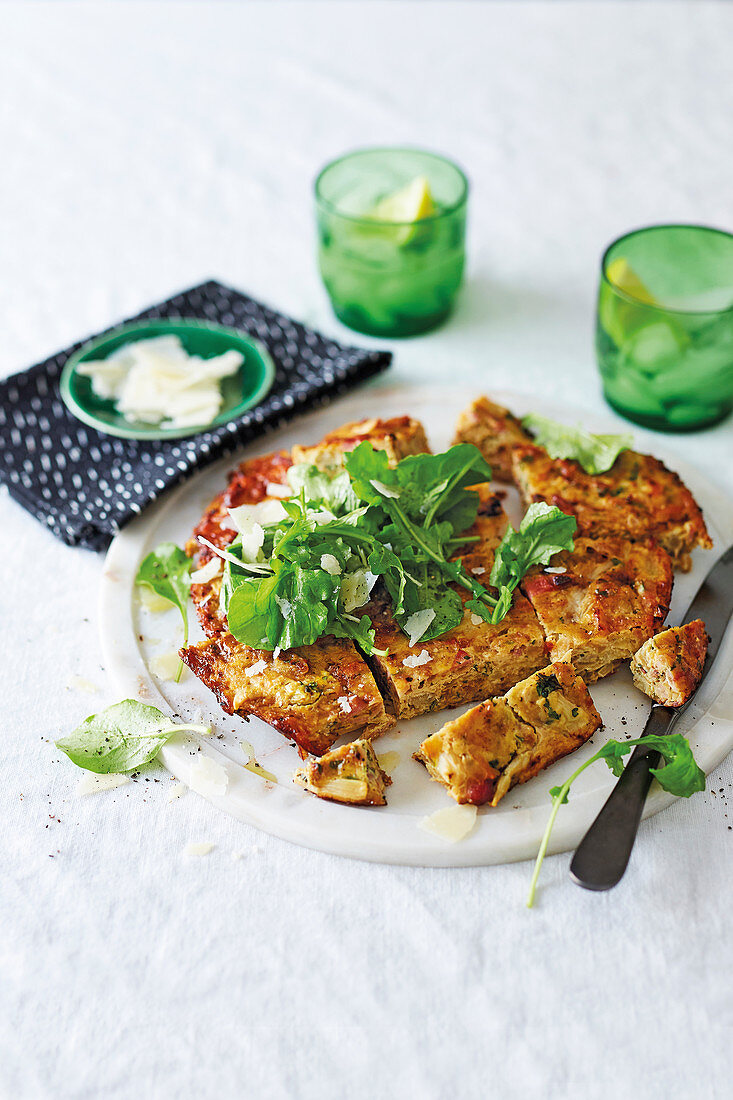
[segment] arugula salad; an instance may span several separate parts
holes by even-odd
[[[576,519],[545,503],[531,504],[518,531],[509,528],[497,549],[489,583],[496,596],[465,570],[456,555],[478,538],[467,533],[477,518],[479,495],[469,487],[491,479],[491,469],[473,444],[458,444],[442,454],[410,455],[391,467],[386,453],[364,441],[344,457],[344,468],[329,474],[309,465],[295,465],[287,471],[292,497],[266,503],[276,506],[276,515],[268,521],[255,505],[230,510],[239,532],[226,550],[205,544],[225,561],[220,601],[233,637],[250,647],[272,651],[311,644],[324,634],[353,639],[366,654],[376,653],[371,619],[362,612],[379,578],[388,592],[396,621],[414,644],[440,636],[460,623],[465,609],[455,585],[469,592],[468,608],[488,623],[499,623],[510,610],[514,590],[532,565],[547,564],[556,552],[572,548]]]

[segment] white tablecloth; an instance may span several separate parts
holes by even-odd
[[[114,697],[100,663],[95,604],[101,557],[62,546],[3,494],[3,683],[0,881],[0,1095],[11,1098],[448,1097],[730,1097],[732,851],[731,759],[709,778],[708,790],[644,823],[629,872],[615,892],[592,896],[570,885],[565,855],[547,860],[537,909],[524,908],[530,864],[461,871],[375,866],[321,855],[272,839],[218,813],[194,793],[168,803],[172,781],[161,768],[108,795],[75,796],[78,775],[51,742]],[[614,234],[652,220],[689,220],[733,227],[733,8],[724,4],[299,3],[3,4],[0,10],[0,269],[2,273],[0,370],[7,374],[179,288],[214,275],[342,337],[317,278],[313,253],[312,177],[323,161],[347,148],[370,143],[421,143],[453,155],[466,166],[472,181],[469,276],[455,319],[434,335],[396,345],[394,376],[416,382],[474,379],[477,389],[525,388],[603,410],[590,340],[599,253]],[[731,488],[731,423],[673,441],[680,455]],[[183,856],[191,840],[217,846],[205,859]],[[96,696],[79,689],[78,676],[98,686]]]

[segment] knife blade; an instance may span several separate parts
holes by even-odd
[[[634,750],[626,767],[603,807],[578,847],[570,865],[570,875],[575,883],[587,889],[598,891],[608,890],[619,882],[627,867],[652,778],[651,769],[658,767],[661,757],[659,752],[640,743]],[[710,639],[700,684],[704,680],[713,664],[733,612],[733,546],[723,555],[706,576],[684,617],[685,622],[700,618],[705,624]],[[683,706],[674,709],[654,704],[641,736],[669,734],[695,696],[696,691]]]

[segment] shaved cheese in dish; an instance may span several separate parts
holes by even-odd
[[[76,795],[83,796],[116,788],[131,781],[127,775],[116,773],[99,773],[87,772],[80,780],[76,788]]]
[[[271,497],[284,498],[282,499],[288,498],[292,495],[292,491],[289,485],[285,484],[271,482],[267,484],[266,489],[267,495]]]
[[[418,825],[421,829],[449,842],[454,843],[463,839],[471,832],[475,825],[477,816],[477,809],[476,805],[456,804],[439,810],[419,821]]]
[[[343,572],[341,566],[337,558],[332,554],[327,553],[321,556],[320,563],[322,569],[331,575],[339,575]]]
[[[77,674],[72,674],[67,683],[67,689],[80,691],[86,694],[97,694],[101,691],[95,683]]]
[[[135,341],[118,348],[104,360],[88,360],[78,365],[78,373],[91,379],[93,392],[100,398],[114,401],[118,409],[128,421],[140,421],[176,428],[208,424],[217,416],[222,406],[220,380],[237,372],[245,360],[241,352],[231,349],[218,356],[206,359],[187,353],[179,337],[171,334]]]
[[[189,788],[182,782],[178,782],[173,787],[169,794],[168,799],[169,803],[174,801],[186,794]]]

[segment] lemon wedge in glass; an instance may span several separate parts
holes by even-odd
[[[620,257],[609,263],[606,272],[609,282],[631,297],[638,301],[651,305],[660,305],[624,257]]]
[[[377,221],[400,224],[399,230],[394,231],[394,238],[399,245],[409,244],[415,238],[419,222],[436,214],[438,209],[431,193],[427,176],[418,176],[398,190],[386,196],[374,205],[369,212],[369,217]]]

